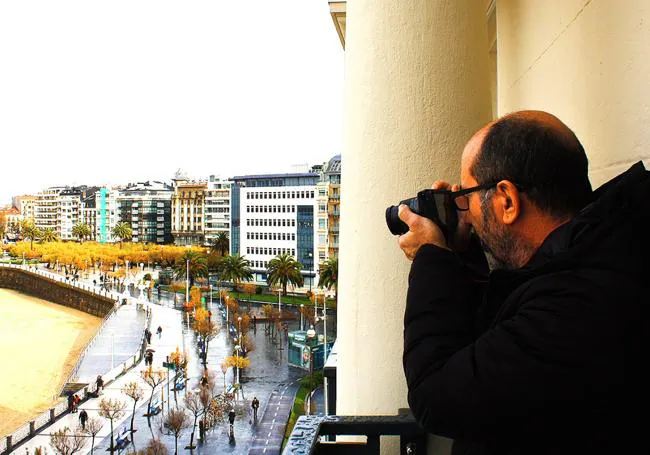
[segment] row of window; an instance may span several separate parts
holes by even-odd
[[[289,227],[290,226],[295,226],[296,220],[294,219],[246,219],[246,226],[275,226],[280,227],[285,226]]]
[[[286,205],[278,206],[275,205],[271,206],[246,206],[246,212],[251,213],[251,212],[256,213],[295,213],[296,209],[295,205],[288,206]]]
[[[304,190],[298,191],[276,191],[266,192],[268,191],[260,192],[248,192],[246,198],[249,199],[277,199],[314,198],[314,191]]]
[[[295,249],[285,248],[278,248],[256,247],[247,247],[247,254],[251,254],[268,255],[277,256],[280,254],[284,254],[286,253],[292,255],[290,256],[295,256]]]
[[[247,232],[247,240],[286,240],[295,241],[296,235],[295,233],[269,233],[251,232]]]

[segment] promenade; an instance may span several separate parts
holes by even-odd
[[[228,437],[228,424],[223,423],[210,430],[194,451],[198,453],[224,453],[241,454],[256,453],[253,447],[265,446],[267,454],[278,453],[295,393],[295,382],[305,373],[286,366],[286,347],[275,345],[264,335],[263,324],[259,323],[257,329],[251,329],[249,336],[255,344],[255,349],[248,354],[252,364],[241,377],[245,399],[238,404],[233,438]],[[99,398],[91,398],[80,405],[91,418],[98,418],[105,424],[95,440],[95,449],[101,454],[110,447],[110,426],[106,420],[97,416],[100,398],[113,398],[125,402],[127,407],[125,415],[114,423],[115,434],[129,428],[133,401],[121,392],[123,385],[135,381],[145,392],[145,398],[139,401],[135,414],[135,427],[137,431],[130,436],[131,443],[126,450],[131,452],[145,448],[153,437],[160,439],[173,454],[174,438],[162,429],[162,413],[148,421],[144,414],[151,390],[140,377],[145,363],[141,362],[125,374],[106,386],[104,394]],[[95,343],[79,367],[79,382],[94,383],[94,369],[104,364],[108,369],[136,353],[139,345],[137,341],[142,333],[141,325],[144,312],[136,309],[138,299],[132,298],[130,304],[121,306],[105,324]],[[196,389],[203,370],[198,358],[195,335],[188,325],[185,313],[175,308],[172,299],[162,299],[156,304],[146,304],[151,310],[152,347],[155,350],[153,368],[161,368],[166,356],[178,348],[188,354],[188,390]],[[218,385],[225,381],[228,386],[234,381],[231,368],[223,378],[219,367],[227,355],[233,355],[233,346],[223,328],[211,343],[208,358],[208,368],[216,374]],[[33,453],[37,447],[46,447],[51,454],[49,442],[51,433],[65,427],[78,428],[78,414],[67,413],[28,441],[14,448],[13,453]],[[163,410],[176,405],[173,392],[169,403],[168,383],[157,388],[154,396],[158,399],[164,398]],[[260,412],[258,424],[252,422],[248,407],[254,395],[260,400]],[[179,439],[179,448],[188,444],[191,429],[187,429]],[[216,301],[210,308],[220,323],[219,312]],[[91,443],[89,438],[80,454],[90,453]],[[176,396],[180,407],[185,392],[183,389]],[[154,333],[159,325],[163,330],[160,338]],[[90,284],[82,281],[79,285],[86,287]],[[194,437],[197,444],[198,427]],[[278,396],[282,404],[278,409]],[[264,441],[259,440],[266,434]]]

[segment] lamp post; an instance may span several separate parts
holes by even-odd
[[[310,287],[309,289],[311,294],[312,289],[313,273],[313,254],[312,252],[308,252],[309,262],[309,282]]]
[[[189,257],[186,261],[186,298],[185,303],[189,302],[189,266],[190,262]]]
[[[300,307],[300,330],[302,331],[304,330],[304,326],[303,321],[304,317],[303,312],[304,314],[304,304],[301,304]]]
[[[327,360],[327,352],[328,348],[327,341],[327,316],[326,307],[325,294],[323,293],[324,300],[323,305],[324,303],[323,310],[324,334],[324,364]]]
[[[313,380],[314,364],[313,345],[316,333],[313,325],[312,324],[307,332],[307,338],[309,342],[310,354],[310,395],[313,390]],[[310,407],[309,411],[311,412],[311,400],[310,403]]]
[[[236,371],[236,376],[235,383],[239,385],[240,375],[239,369],[240,371],[239,362],[239,352],[241,349],[241,347],[238,343],[234,348],[236,353],[237,362]]]
[[[213,284],[209,283],[209,288],[210,306],[210,310],[212,307],[213,302],[212,289],[212,285]]]
[[[243,338],[241,328],[241,324],[242,318],[240,315],[238,318],[238,335],[240,342],[240,346],[241,344],[243,348]]]
[[[282,289],[278,289],[278,302],[279,310],[280,318],[282,314],[281,297]]]

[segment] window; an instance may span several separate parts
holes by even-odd
[[[327,242],[327,237],[324,235],[320,235],[319,238],[319,244],[321,245],[325,245]]]
[[[326,204],[319,204],[319,212],[323,212],[323,213],[327,211],[327,207]]]
[[[295,241],[295,233],[291,233],[291,240],[294,241]],[[292,254],[294,254],[293,252]]]
[[[326,219],[321,219],[323,218],[319,219],[319,229],[326,229]]]

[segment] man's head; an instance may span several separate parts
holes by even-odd
[[[557,118],[548,113],[536,111],[524,111],[511,114],[489,124],[477,132],[467,144],[463,153],[461,167],[461,182],[463,189],[479,185],[494,184],[493,188],[469,194],[469,210],[465,215],[481,239],[492,266],[496,268],[516,268],[524,265],[551,231],[577,214],[590,201],[591,189],[587,173],[588,162],[583,147],[573,132]]]

